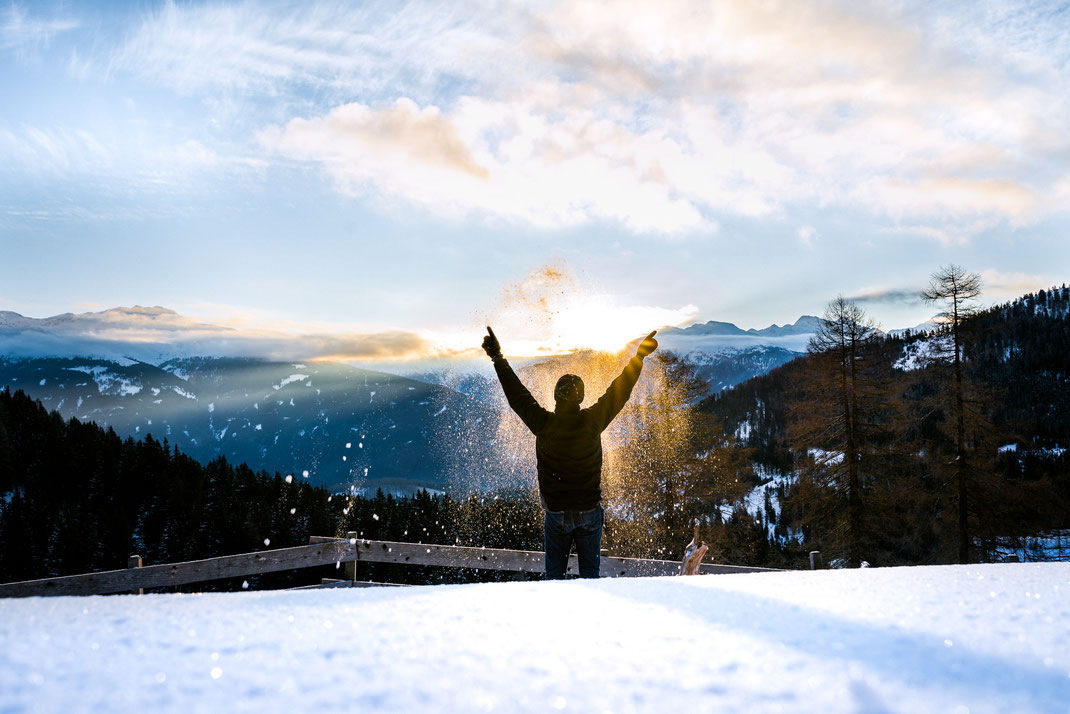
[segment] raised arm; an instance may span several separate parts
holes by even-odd
[[[636,355],[631,358],[620,375],[614,380],[592,408],[599,416],[601,423],[601,428],[605,429],[619,413],[627,402],[640,375],[643,364],[643,360],[657,348],[658,344],[654,337],[656,330],[645,337],[638,347]]]
[[[527,388],[521,382],[504,357],[498,341],[491,328],[487,326],[488,335],[484,337],[482,347],[491,359],[509,405],[531,431],[537,434],[545,424],[549,416],[549,412],[538,404]]]

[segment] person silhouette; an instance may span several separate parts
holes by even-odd
[[[557,381],[554,391],[555,407],[553,412],[543,408],[519,379],[503,355],[500,344],[490,326],[481,346],[491,359],[509,405],[536,438],[535,447],[539,493],[544,512],[545,579],[563,579],[570,552],[574,543],[579,563],[579,576],[585,578],[598,578],[600,570],[600,551],[605,513],[601,505],[601,474],[603,458],[601,435],[627,402],[642,370],[643,360],[657,348],[656,329],[646,336],[622,372],[593,405],[580,409],[584,394],[584,383],[578,375],[564,374]]]

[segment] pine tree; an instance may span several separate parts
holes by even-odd
[[[942,357],[951,365],[951,379],[947,384],[947,393],[950,401],[955,455],[955,481],[956,485],[958,558],[960,563],[970,563],[969,506],[969,470],[967,448],[967,388],[963,365],[964,352],[968,336],[966,326],[967,320],[978,313],[975,301],[981,294],[981,279],[978,274],[968,272],[960,266],[949,264],[933,274],[928,288],[921,295],[925,301],[939,305],[942,324],[938,334],[944,338],[933,343],[941,347]]]
[[[862,309],[841,295],[827,305],[821,326],[809,343],[810,384],[807,393],[807,408],[798,414],[793,427],[793,442],[798,449],[816,450],[806,477],[815,480],[814,488],[799,490],[819,500],[827,493],[833,499],[825,504],[814,503],[813,514],[820,513],[837,546],[842,545],[844,556],[851,567],[858,567],[862,559],[863,536],[863,472],[871,465],[866,462],[874,425],[878,417],[868,365],[878,334],[876,327]]]

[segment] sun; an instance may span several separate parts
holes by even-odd
[[[558,294],[550,304],[542,303],[534,310],[510,311],[498,315],[494,328],[508,354],[519,356],[533,356],[563,354],[584,350],[616,353],[651,331],[669,325],[677,325],[692,319],[698,310],[693,306],[674,309],[627,304],[613,296],[574,292],[567,294]]]
[[[562,353],[582,349],[589,349],[606,352],[619,352],[631,341],[661,326],[662,322],[648,326],[647,321],[652,318],[656,320],[664,316],[643,315],[646,310],[632,306],[621,306],[606,296],[577,295],[568,299],[562,309],[553,316],[551,327]]]

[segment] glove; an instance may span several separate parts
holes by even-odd
[[[657,349],[659,343],[653,338],[657,331],[655,330],[645,337],[638,347],[636,354],[640,359],[643,359]]]
[[[498,340],[489,326],[487,327],[488,335],[483,338],[482,347],[490,358],[494,359],[502,357],[502,351]]]

